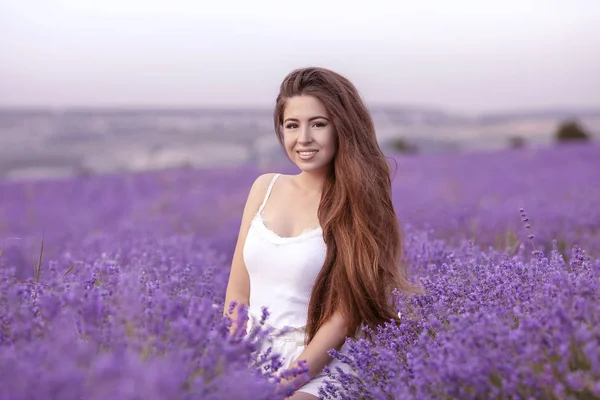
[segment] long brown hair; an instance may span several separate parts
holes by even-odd
[[[337,135],[337,151],[323,185],[318,215],[327,249],[326,259],[313,288],[309,304],[306,330],[307,343],[311,341],[320,327],[336,312],[340,312],[347,322],[348,332],[353,337],[362,323],[372,328],[390,320],[398,320],[393,293],[394,288],[407,294],[421,292],[409,282],[406,267],[402,262],[402,243],[401,232],[391,199],[390,167],[377,141],[373,121],[356,88],[348,79],[333,71],[317,67],[309,67],[295,70],[286,76],[281,84],[274,111],[274,125],[279,140],[283,147],[283,115],[287,100],[293,96],[310,95],[320,100],[326,108]]]

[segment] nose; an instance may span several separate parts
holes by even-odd
[[[308,144],[312,142],[313,141],[311,129],[309,124],[306,124],[301,130],[298,140],[299,143],[305,145],[303,144]]]

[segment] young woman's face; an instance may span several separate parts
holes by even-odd
[[[323,169],[331,163],[335,155],[336,149],[336,132],[323,104],[315,97],[307,95],[291,97],[286,103],[283,116],[283,131],[284,145],[289,158],[303,171],[309,172]]]

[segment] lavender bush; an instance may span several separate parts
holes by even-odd
[[[374,344],[361,340],[350,343],[348,354],[330,353],[352,366],[358,377],[346,374],[342,371],[329,371],[330,378],[346,383],[342,391],[330,385],[320,391],[323,398],[364,399],[600,399],[600,260],[592,261],[582,250],[575,246],[572,257],[567,263],[556,249],[547,256],[535,250],[533,259],[526,257],[525,245],[521,245],[517,254],[512,256],[490,249],[482,251],[467,243],[457,249],[452,249],[422,234],[411,237],[409,252],[411,265],[418,267],[420,279],[428,294],[404,300],[400,309],[401,323],[385,325],[376,332]]]
[[[281,361],[278,354],[261,354],[261,362],[252,367],[253,355],[268,331],[259,327],[245,337],[240,333],[232,339],[227,333],[230,321],[222,318],[222,299],[227,276],[225,266],[209,251],[196,246],[192,237],[170,236],[164,239],[132,238],[126,242],[126,249],[95,255],[91,249],[88,260],[74,258],[68,254],[44,264],[41,278],[19,280],[12,267],[4,271],[0,290],[0,376],[2,380],[0,391],[2,398],[60,399],[105,398],[150,399],[180,398],[199,399],[248,398],[272,399],[281,398],[275,385],[269,380],[280,367]],[[115,242],[106,241],[103,246],[116,248]]]
[[[261,171],[254,168],[203,171],[179,170],[75,178],[67,180],[0,183],[0,366],[0,399],[95,398],[274,399],[283,397],[275,382],[282,362],[276,353],[255,354],[267,332],[260,328],[248,335],[226,336],[230,321],[221,318],[225,288],[242,209],[251,182]],[[572,145],[558,148],[466,154],[396,157],[398,169],[394,181],[394,202],[405,230],[406,256],[413,278],[419,280],[428,293],[412,298],[400,296],[402,323],[384,325],[374,334],[374,343],[351,340],[348,354],[331,353],[353,367],[356,376],[329,370],[330,383],[322,387],[321,398],[362,399],[593,399],[600,398],[600,275],[599,244],[600,220],[600,147]],[[271,169],[293,172],[290,166]]]

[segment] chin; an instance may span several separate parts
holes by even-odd
[[[312,163],[310,164],[306,163],[296,162],[296,165],[301,171],[309,173],[314,172],[318,172],[322,171],[327,168],[328,164],[318,163]]]
[[[320,170],[321,168],[310,166],[308,167],[300,164],[296,164],[299,169],[303,172],[307,172],[308,173]]]

